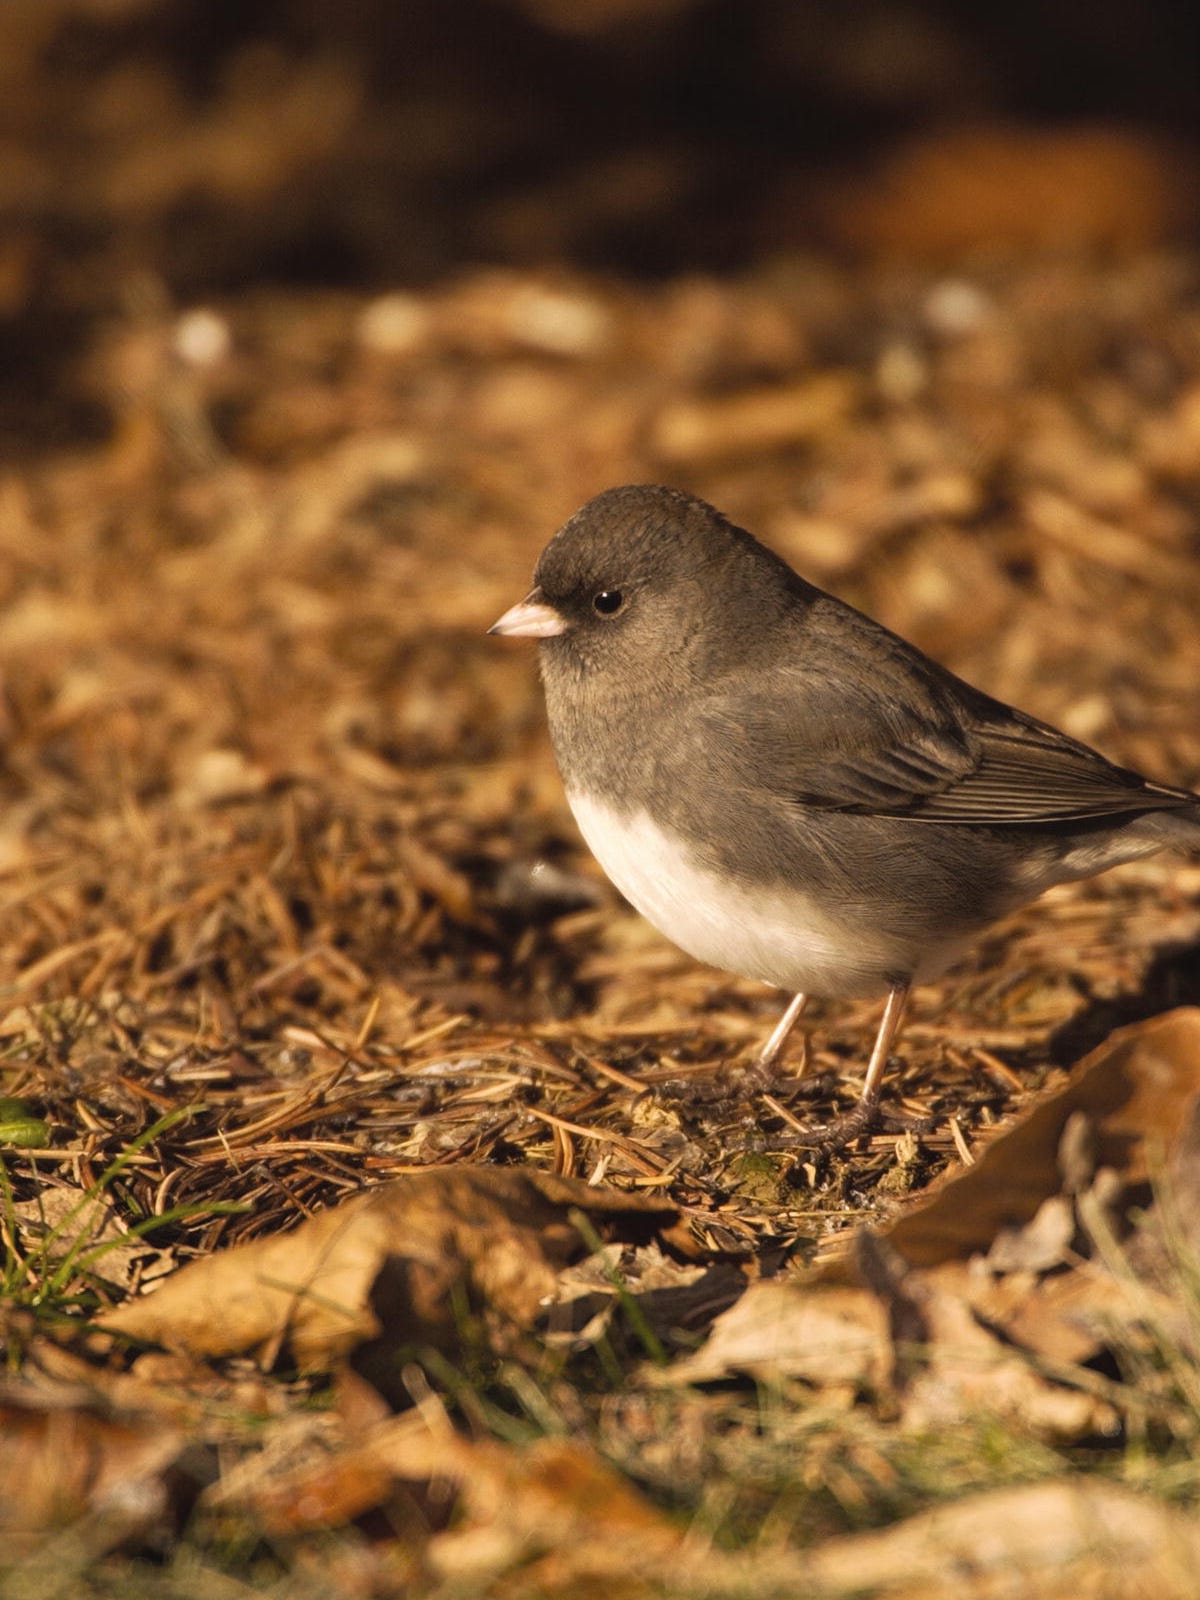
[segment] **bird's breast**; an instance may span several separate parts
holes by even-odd
[[[579,790],[568,790],[568,801],[587,844],[622,895],[661,932],[697,960],[785,989],[836,998],[875,995],[911,964],[911,952],[858,916],[840,914],[807,894],[801,878],[775,886],[743,881],[702,864],[687,841],[671,833],[640,809],[627,814]]]

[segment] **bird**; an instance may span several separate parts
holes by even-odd
[[[659,485],[626,485],[596,494],[549,541],[535,564],[533,589],[487,630],[496,635],[537,640],[550,735],[570,808],[586,843],[622,896],[666,937],[698,961],[785,991],[792,997],[753,1065],[760,1082],[771,1081],[809,996],[838,1001],[883,995],[884,1005],[855,1108],[813,1134],[845,1145],[879,1123],[882,1086],[912,986],[939,976],[991,923],[1050,888],[1170,848],[1200,848],[1200,794],[1152,781],[960,679],[892,631],[801,577],[778,555],[694,494]]]

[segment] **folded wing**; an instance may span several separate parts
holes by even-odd
[[[762,693],[760,676],[728,681],[708,699],[704,712],[732,781],[794,803],[867,815],[905,815],[916,821],[992,826],[1054,824],[1196,805],[1198,796],[1149,781],[1056,730],[994,700],[950,675],[900,640],[835,604],[835,615],[825,617],[826,644],[830,625],[845,629],[839,672],[819,674],[806,667],[803,652],[773,678],[771,693]]]

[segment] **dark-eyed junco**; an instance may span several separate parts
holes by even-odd
[[[1171,847],[1200,847],[1200,795],[1148,781],[1048,726],[972,688],[884,627],[800,578],[782,560],[699,498],[663,487],[629,485],[597,495],[559,530],[538,559],[531,593],[497,620],[491,633],[538,638],[552,740],[572,811],[588,844],[620,892],[667,937],[698,959],[796,995],[758,1058],[764,1074],[773,1067],[807,997],[888,996],[858,1105],[843,1131],[848,1138],[875,1118],[885,1068],[912,983],[937,975],[990,922],[1051,886]]]

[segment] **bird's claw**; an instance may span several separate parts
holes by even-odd
[[[844,1150],[873,1132],[904,1133],[929,1133],[935,1125],[932,1117],[915,1118],[886,1109],[876,1100],[860,1099],[852,1109],[826,1124],[776,1133],[747,1142],[748,1153],[759,1154],[778,1151],[811,1150],[820,1154],[833,1154]]]

